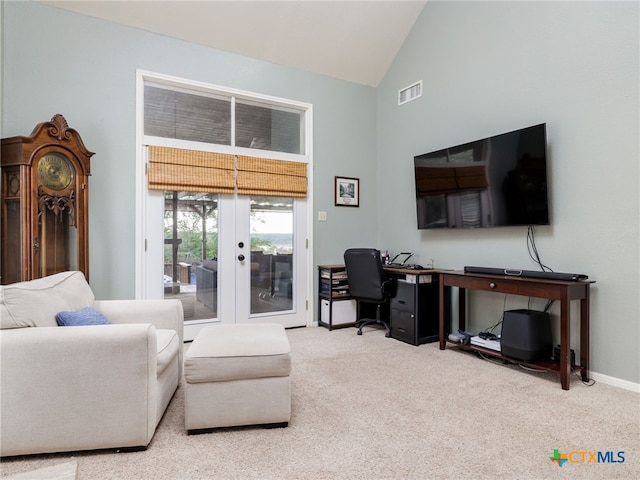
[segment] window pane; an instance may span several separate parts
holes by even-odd
[[[217,283],[218,272],[217,263],[218,241],[218,194],[186,192],[167,192],[165,193],[164,238],[165,247],[164,264],[164,298],[177,298],[182,302],[185,320],[193,320],[213,318],[217,317],[218,292]]]
[[[251,255],[251,314],[292,310],[293,306],[293,250],[293,198],[275,197],[251,197],[250,227]]]
[[[236,105],[236,129],[235,136],[236,146],[298,154],[302,154],[304,147],[302,140],[303,130],[303,112],[299,111],[279,109],[270,106],[238,101]]]
[[[231,145],[231,103],[229,99],[214,98],[197,94],[192,94],[146,85],[145,89],[144,110],[144,126],[145,134],[160,137],[227,145]]]

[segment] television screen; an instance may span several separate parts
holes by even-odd
[[[471,228],[528,225],[549,225],[547,188],[546,123],[421,155],[414,157],[418,229],[457,228]]]

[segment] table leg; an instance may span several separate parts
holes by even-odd
[[[560,331],[561,329],[560,348],[560,375],[562,388],[565,390],[569,390],[571,366],[570,345],[570,303],[565,290],[561,296],[561,303],[560,308],[561,320]]]
[[[459,302],[458,300],[459,308],[458,317],[459,321],[458,324],[458,328],[463,331],[466,331],[466,288],[458,288],[459,298]]]
[[[588,369],[589,367],[589,335],[590,321],[589,317],[590,305],[590,289],[588,285],[586,286],[585,297],[580,302],[580,310],[581,320],[580,333],[581,337],[580,344],[580,355],[581,375],[582,381],[587,382],[589,381]]]
[[[449,307],[445,301],[445,291],[444,282],[441,277],[439,284],[439,346],[440,350],[444,350],[446,342],[445,335],[445,318],[448,313]]]

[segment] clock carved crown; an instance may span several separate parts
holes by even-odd
[[[47,127],[49,136],[55,138],[59,141],[66,140],[71,140],[75,130],[70,129],[65,118],[60,114],[55,114],[52,118]]]

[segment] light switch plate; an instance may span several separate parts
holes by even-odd
[[[325,211],[319,211],[318,214],[318,221],[325,222],[327,221],[327,212]]]

